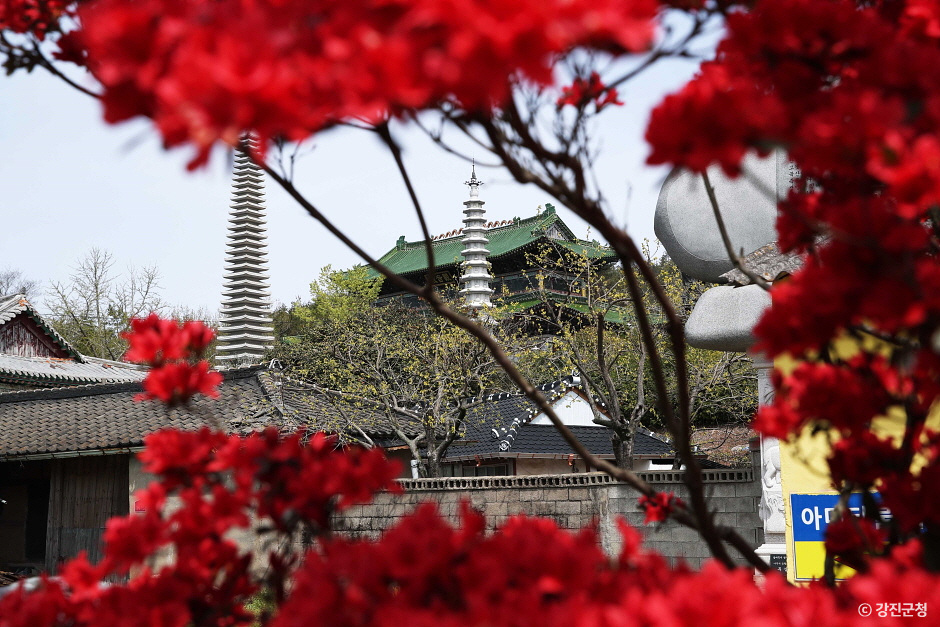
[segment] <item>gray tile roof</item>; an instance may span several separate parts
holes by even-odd
[[[115,451],[140,446],[145,435],[163,428],[195,429],[208,424],[233,433],[247,433],[272,425],[288,431],[303,427],[342,433],[344,429],[362,428],[378,446],[402,444],[393,434],[384,413],[360,404],[339,404],[309,386],[258,367],[224,370],[219,400],[196,397],[188,408],[167,409],[161,402],[133,400],[142,390],[140,382],[123,382],[0,393],[0,461],[18,458]],[[468,409],[465,435],[452,446],[446,461],[484,457],[562,457],[573,453],[552,426],[527,424],[535,407],[522,396],[500,393]],[[602,427],[574,426],[573,432],[592,452],[603,457],[612,457],[609,431]],[[636,434],[635,455],[667,458],[673,453],[667,443],[644,432]],[[492,437],[492,430],[509,427],[516,419],[521,426],[508,452],[499,450],[500,440]],[[559,399],[565,387],[542,386],[545,391],[557,390]]]
[[[566,457],[574,452],[553,426],[528,423],[537,413],[535,405],[522,395],[499,394],[474,406],[467,412],[466,431],[462,438],[451,445],[445,461],[456,461],[480,458],[542,457]],[[610,430],[601,426],[570,426],[571,431],[591,452],[603,458],[613,458]],[[640,429],[634,443],[634,456],[644,457],[667,458],[675,455],[670,445],[649,432]],[[540,387],[548,396],[550,400],[557,400],[563,396],[569,382],[562,381]],[[500,445],[514,421],[518,426],[507,450],[501,450]]]
[[[46,357],[23,357],[15,355],[0,354],[0,381],[17,382],[55,386],[94,383],[108,383],[142,381],[146,376],[146,369],[111,361],[86,358],[84,363],[69,359]]]
[[[69,358],[0,354],[0,383],[8,383],[18,386],[47,387],[102,383],[131,382],[144,380],[146,373],[145,367],[86,356],[82,355],[34,310],[23,294],[0,296],[0,327],[20,316],[26,316],[38,326],[50,341],[59,346]]]
[[[295,419],[282,415],[268,397],[260,380],[258,368],[226,371],[218,400],[196,397],[189,408],[169,409],[157,401],[135,401],[134,397],[142,391],[140,383],[117,383],[0,393],[0,460],[22,457],[83,452],[88,453],[140,446],[145,435],[166,427],[196,429],[204,425],[220,426],[231,432],[244,433],[273,424],[285,429],[294,429],[299,425]]]

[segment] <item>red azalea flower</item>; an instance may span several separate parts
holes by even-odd
[[[142,363],[158,366],[168,361],[180,360],[188,357],[187,345],[189,337],[183,334],[177,321],[160,318],[156,313],[152,313],[146,319],[131,319],[131,331],[122,335],[129,342],[129,348],[125,355],[125,360],[136,363]]]
[[[172,406],[186,403],[193,395],[202,394],[215,399],[219,396],[218,387],[222,381],[222,375],[215,371],[211,371],[207,361],[203,360],[194,365],[186,362],[167,363],[150,371],[143,383],[145,392],[137,398],[142,399],[156,399]]]
[[[211,328],[201,321],[188,321],[183,324],[181,332],[185,339],[186,343],[186,349],[196,356],[201,356],[216,336]]]
[[[653,522],[662,522],[666,520],[672,512],[674,508],[682,503],[673,493],[659,492],[652,497],[644,495],[639,498],[638,503],[645,511],[646,516],[644,522],[646,524]]]
[[[611,104],[618,106],[624,105],[618,98],[617,88],[608,87],[602,82],[598,73],[593,71],[588,80],[579,77],[575,78],[572,85],[563,88],[562,95],[557,101],[556,105],[559,110],[565,105],[569,105],[581,108],[592,102],[594,103],[596,112]]]

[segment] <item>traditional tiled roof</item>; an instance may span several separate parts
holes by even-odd
[[[593,259],[615,259],[616,255],[612,249],[599,243],[578,239],[558,216],[553,205],[547,204],[545,212],[532,217],[490,224],[485,233],[487,240],[488,260],[492,262],[536,245],[540,242],[550,241],[555,244]],[[427,268],[427,256],[424,241],[406,242],[403,235],[395,247],[377,260],[398,274],[406,274],[423,271]],[[462,261],[463,241],[462,228],[431,240],[436,268],[459,265]],[[549,238],[547,233],[555,228],[558,236]]]
[[[0,393],[0,460],[17,458],[116,452],[141,446],[144,436],[163,428],[196,429],[208,424],[233,433],[245,434],[272,425],[286,431],[302,428],[337,433],[354,441],[362,441],[360,428],[376,446],[400,445],[384,413],[365,403],[343,402],[317,391],[311,386],[288,378],[260,366],[222,371],[224,378],[218,399],[195,397],[188,408],[168,409],[159,402],[133,400],[143,390],[139,382],[109,383]],[[417,434],[418,425],[403,429],[409,436]]]
[[[142,390],[139,382],[112,383],[0,393],[0,460],[112,453],[140,447],[144,436],[163,428],[195,429],[208,424],[233,433],[246,433],[273,425],[289,432],[301,427],[349,434],[353,440],[360,429],[378,446],[401,445],[383,411],[366,403],[339,401],[306,385],[260,367],[225,370],[218,400],[196,397],[188,408],[169,409],[157,402],[133,400]],[[452,446],[446,462],[479,457],[565,457],[573,452],[551,425],[526,424],[537,413],[532,403],[517,394],[492,395],[468,409],[465,434]],[[595,455],[611,458],[610,434],[606,428],[577,426],[571,428]],[[636,434],[635,455],[642,457],[669,457],[673,454],[667,443],[643,431]],[[500,450],[500,438],[493,438],[492,431],[510,426],[515,420],[520,427],[509,450]],[[563,396],[571,380],[541,386],[541,390],[557,401]],[[419,425],[404,428],[409,435],[418,434]]]
[[[81,354],[35,311],[23,294],[0,297],[0,327],[18,318],[27,317],[45,334],[44,342],[57,346],[66,357],[59,357],[0,353],[0,383],[33,387],[49,387],[104,383],[141,381],[146,375],[146,368],[125,363],[85,356]]]
[[[43,330],[53,342],[57,344],[62,350],[71,355],[78,361],[84,361],[83,356],[42,317],[31,305],[24,294],[14,294],[0,297],[0,327],[20,314],[25,314]]]
[[[230,432],[245,433],[272,424],[285,429],[293,429],[300,425],[294,417],[282,414],[268,397],[261,382],[259,367],[226,371],[218,400],[196,397],[188,408],[169,409],[157,401],[134,401],[135,396],[142,391],[140,383],[118,383],[0,393],[0,460],[17,458],[114,452],[140,446],[144,436],[163,428],[196,429],[204,425],[221,426]]]
[[[562,458],[575,453],[553,426],[529,423],[539,413],[536,406],[524,396],[513,394],[500,394],[488,397],[468,410],[466,420],[466,431],[461,439],[454,442],[445,457],[448,462],[487,458],[539,457],[546,458]],[[606,459],[613,458],[610,429],[600,426],[575,426],[568,427],[574,434],[593,454]],[[644,429],[638,429],[634,443],[634,456],[642,458],[670,458],[675,455],[670,444]],[[572,387],[572,377],[539,386],[550,402],[558,403]]]
[[[798,270],[802,265],[802,256],[790,253],[782,253],[775,243],[770,243],[746,255],[741,261],[745,268],[756,274],[766,281],[772,282],[783,276],[791,274]],[[721,275],[725,279],[731,284],[740,286],[751,285],[751,279],[740,270],[736,268]]]
[[[19,383],[34,385],[56,386],[86,384],[142,381],[146,376],[146,369],[129,364],[105,360],[84,357],[84,363],[70,359],[47,357],[23,357],[15,355],[0,354],[0,382]]]

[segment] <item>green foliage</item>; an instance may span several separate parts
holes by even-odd
[[[407,442],[426,475],[437,476],[440,472],[440,462],[448,446],[459,434],[470,397],[479,396],[493,384],[498,369],[484,347],[463,331],[438,316],[394,302],[382,305],[374,304],[381,282],[367,276],[363,267],[345,272],[334,272],[328,266],[311,286],[312,303],[294,306],[291,314],[304,321],[302,333],[290,339],[279,337],[272,355],[287,367],[290,373],[322,388],[327,396],[340,400],[349,412],[358,416],[353,424],[337,422],[336,428],[351,429],[364,436],[371,429],[390,430]]]
[[[382,278],[370,276],[367,266],[356,266],[346,271],[333,271],[329,265],[321,269],[319,280],[311,283],[310,287],[312,302],[308,305],[297,308],[296,313],[304,321],[314,324],[341,324],[350,321],[359,315],[364,308],[371,307],[378,295],[382,285]]]
[[[527,318],[526,330],[542,334],[515,358],[530,380],[546,380],[569,374],[579,374],[586,389],[601,402],[593,406],[595,421],[614,430],[614,452],[621,466],[632,465],[632,442],[638,425],[661,430],[663,409],[678,405],[676,363],[671,350],[665,314],[645,282],[641,298],[662,363],[667,393],[663,398],[656,388],[649,354],[643,344],[634,301],[629,292],[627,278],[620,266],[600,265],[575,251],[546,247],[530,256],[530,262],[540,269],[532,287],[540,305],[514,314]],[[756,380],[745,356],[687,347],[686,358],[690,384],[691,414],[695,423],[708,424],[741,423],[749,419],[756,405]],[[643,252],[683,321],[707,285],[684,276],[667,255],[657,254],[645,243]]]
[[[262,590],[251,597],[246,605],[246,609],[253,614],[256,618],[251,627],[261,627],[261,625],[267,624],[268,619],[274,614],[277,609],[273,594],[268,590]]]
[[[336,430],[390,430],[406,441],[427,475],[438,475],[440,459],[461,430],[469,398],[512,386],[481,345],[444,319],[394,301],[379,306],[375,302],[381,283],[360,267],[341,273],[326,267],[311,287],[311,303],[296,304],[282,315],[294,325],[292,336],[279,335],[274,354],[294,375],[320,386],[334,399],[340,399],[349,411],[332,427]],[[662,429],[662,408],[676,406],[676,366],[670,350],[664,313],[649,292],[641,299],[649,317],[670,393],[662,399],[657,391],[623,270],[566,248],[547,246],[528,260],[539,270],[531,275],[531,294],[539,305],[520,309],[518,301],[500,301],[489,313],[493,321],[491,328],[522,371],[533,381],[550,381],[569,374],[578,374],[594,402],[595,421],[612,429],[616,457],[623,466],[632,465],[632,442],[639,425]],[[687,355],[693,418],[703,425],[739,423],[749,418],[754,408],[755,382],[746,357],[688,348]],[[669,258],[646,252],[667,293],[684,319],[707,285],[684,278]]]
[[[757,402],[756,377],[748,357],[739,353],[728,353],[685,346],[693,427],[729,424],[746,424],[756,410]],[[682,274],[674,263],[666,254],[650,260],[652,266],[683,323],[687,320],[698,298],[712,286]],[[657,401],[671,403],[674,408],[678,405],[675,361],[667,346],[667,339],[664,328],[658,328],[657,334],[665,360],[668,388],[671,392],[669,398]],[[659,412],[654,412],[650,417],[650,427],[655,428],[663,427]]]

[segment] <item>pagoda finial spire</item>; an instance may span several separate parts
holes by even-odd
[[[470,195],[471,199],[479,197],[479,187],[484,183],[477,178],[475,172],[475,157],[472,161],[472,171],[470,180],[469,180],[464,183],[470,187]],[[481,205],[483,204],[481,201]]]
[[[461,254],[464,258],[462,275],[460,279],[462,286],[461,293],[466,304],[474,309],[492,305],[490,299],[493,291],[489,284],[492,280],[487,259],[489,251],[485,246],[490,242],[485,236],[485,218],[484,201],[479,200],[479,187],[483,184],[475,175],[475,160],[473,160],[471,178],[464,183],[470,187],[470,199],[464,202],[465,208],[463,250]]]
[[[250,135],[244,135],[235,156],[232,189],[232,202],[229,217],[223,293],[216,361],[221,366],[234,366],[260,363],[266,350],[273,344],[272,320],[270,310],[270,290],[268,281],[263,172],[253,160],[251,154],[257,150],[257,141]]]

